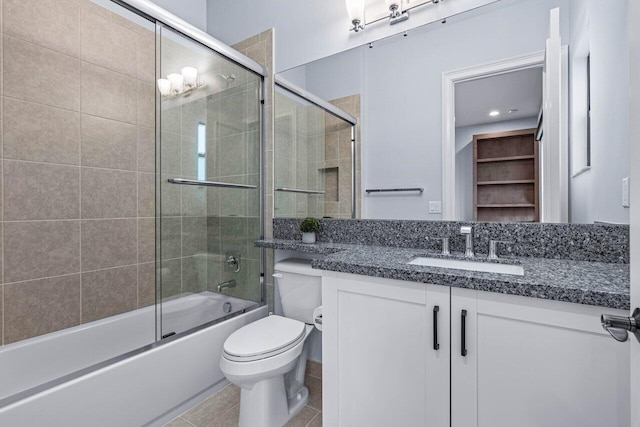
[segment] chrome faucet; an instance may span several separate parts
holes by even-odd
[[[473,231],[471,226],[462,226],[461,229],[460,233],[465,236],[466,240],[465,247],[465,256],[471,258],[475,256],[473,248]]]
[[[236,287],[236,281],[232,279],[233,280],[226,281],[221,283],[217,285],[217,292],[220,293],[225,289],[229,288]]]

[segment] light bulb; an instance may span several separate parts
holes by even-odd
[[[345,0],[346,2],[347,11],[352,22],[358,20],[356,21],[364,22],[364,16],[365,0]]]
[[[168,96],[171,92],[171,83],[169,80],[165,79],[159,79],[157,82],[158,88],[162,96]]]
[[[170,81],[171,89],[171,90],[176,92],[180,92],[183,90],[184,82],[184,78],[182,74],[172,73],[167,76],[168,80]]]
[[[184,84],[191,87],[196,85],[198,72],[196,68],[192,67],[184,67],[181,71],[182,75],[184,79]]]

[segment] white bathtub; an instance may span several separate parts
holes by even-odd
[[[183,409],[225,385],[226,381],[218,366],[224,340],[240,327],[267,315],[267,307],[261,307],[236,316],[182,337],[176,337],[165,344],[155,345],[132,356],[96,369],[95,365],[155,342],[156,307],[152,306],[146,308],[12,344],[0,348],[0,398],[3,405],[0,409],[0,426],[128,426],[159,425],[180,413]],[[175,332],[179,334],[200,322],[222,317],[251,308],[255,303],[208,292],[186,296],[162,304],[162,333]],[[223,307],[226,302],[231,303],[231,313]],[[82,369],[87,369],[83,375],[73,374]]]

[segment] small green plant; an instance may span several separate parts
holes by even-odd
[[[306,233],[316,233],[319,231],[320,225],[319,221],[315,218],[311,217],[307,217],[301,222],[300,227],[299,226],[301,232]]]

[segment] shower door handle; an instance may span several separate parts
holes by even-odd
[[[217,182],[211,181],[197,180],[174,178],[168,179],[168,183],[183,185],[201,186],[216,187],[228,188],[243,189],[255,189],[259,188],[255,185],[239,184],[233,183]]]

